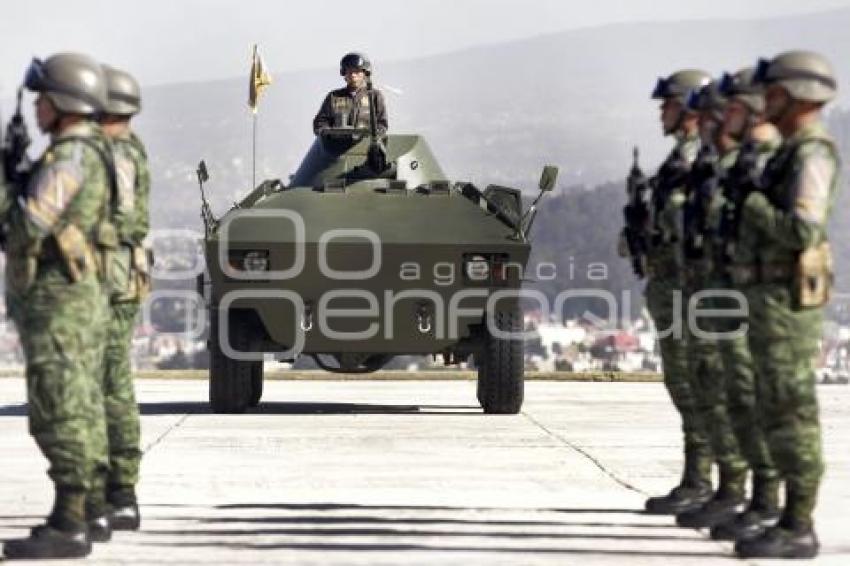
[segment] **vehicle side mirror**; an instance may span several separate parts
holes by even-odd
[[[557,166],[548,165],[543,168],[539,184],[540,191],[545,192],[551,192],[555,187],[559,171]]]

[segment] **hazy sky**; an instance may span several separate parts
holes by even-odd
[[[9,99],[32,55],[45,56],[60,49],[82,51],[135,73],[144,85],[238,76],[246,72],[251,43],[258,42],[270,68],[279,71],[335,66],[341,54],[352,49],[364,50],[376,60],[398,60],[580,27],[598,26],[614,22],[722,18],[762,18],[850,5],[850,0],[597,0],[583,1],[555,0],[376,0],[287,2],[279,0],[149,0],[145,2],[106,0],[3,1],[0,19],[0,99]]]

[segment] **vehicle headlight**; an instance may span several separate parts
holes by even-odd
[[[242,264],[241,266],[244,271],[251,272],[260,272],[269,270],[269,259],[267,251],[247,251],[242,258]]]
[[[490,264],[486,257],[478,255],[474,255],[467,260],[464,267],[466,276],[470,281],[483,282],[487,281],[490,276]]]

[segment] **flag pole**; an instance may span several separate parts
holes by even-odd
[[[249,86],[249,105],[253,113],[252,122],[252,189],[256,188],[257,133],[258,127],[258,106],[260,93],[271,83],[271,77],[267,71],[258,51],[257,45],[255,43],[253,47],[252,57],[251,74]]]

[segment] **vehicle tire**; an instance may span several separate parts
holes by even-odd
[[[522,340],[518,338],[509,339],[499,338],[490,334],[489,330],[485,327],[485,334],[481,352],[476,357],[478,372],[477,397],[486,414],[517,414],[521,409],[524,397],[524,345]],[[495,321],[498,328],[503,331],[520,332],[522,328],[521,319],[518,308],[495,312]]]
[[[260,403],[263,392],[263,362],[250,362],[252,366],[251,369],[251,395],[248,406],[252,408],[257,407]]]
[[[216,414],[236,414],[245,412],[253,397],[252,365],[256,362],[234,360],[224,354],[219,343],[217,313],[212,313],[211,320],[209,345],[210,361],[209,388],[209,398],[211,409]],[[250,343],[250,328],[233,317],[231,324],[230,341],[233,348],[238,351],[246,351]]]

